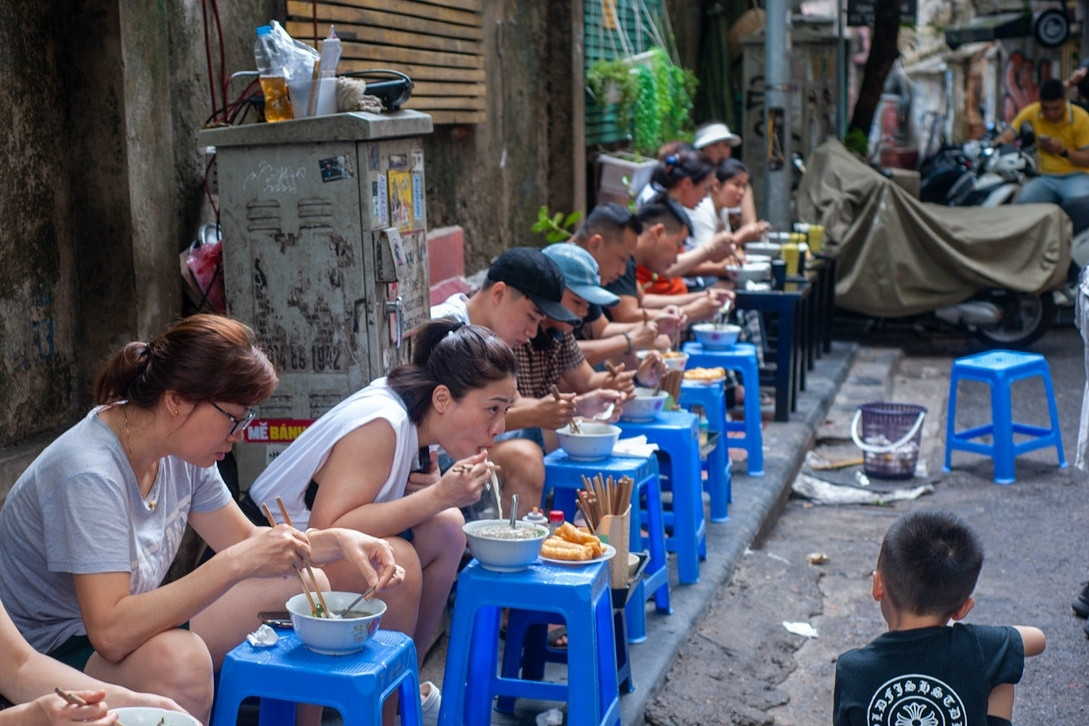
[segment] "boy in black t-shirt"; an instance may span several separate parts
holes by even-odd
[[[1043,652],[1045,635],[1036,627],[948,624],[963,619],[975,604],[972,596],[983,561],[982,545],[973,530],[959,516],[945,511],[922,510],[909,513],[892,525],[882,543],[872,584],[873,595],[890,630],[864,647],[841,654],[836,667],[833,719],[834,726],[893,726],[899,724],[962,724],[966,726],[1009,726],[1013,707],[1013,686],[1022,676],[1025,656]]]

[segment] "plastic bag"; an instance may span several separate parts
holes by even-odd
[[[314,67],[320,56],[317,50],[306,44],[291,37],[277,21],[273,20],[269,24],[272,30],[271,34],[272,42],[278,60],[283,66],[285,78],[288,82],[304,80],[309,81],[313,74]]]
[[[222,245],[217,225],[202,225],[200,237],[182,254],[183,264],[183,279],[186,284],[186,292],[199,311],[226,313],[222,263]]]

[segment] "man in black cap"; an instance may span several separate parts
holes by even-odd
[[[482,287],[470,297],[459,292],[431,309],[431,318],[449,317],[491,329],[502,339],[513,347],[523,344],[536,337],[540,323],[547,318],[574,324],[578,319],[561,304],[565,287],[562,271],[539,250],[531,247],[515,247],[498,256],[489,268]]]

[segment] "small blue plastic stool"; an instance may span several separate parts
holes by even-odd
[[[558,449],[544,457],[546,474],[542,497],[542,507],[550,491],[555,493],[552,508],[563,511],[567,521],[574,521],[576,492],[583,489],[582,476],[592,479],[599,474],[605,479],[611,476],[615,481],[626,475],[633,480],[631,524],[629,539],[630,552],[640,552],[643,548],[642,524],[645,519],[649,557],[643,574],[625,607],[625,628],[628,644],[646,641],[646,600],[653,595],[657,612],[668,614],[672,612],[669,599],[669,577],[657,456],[640,457],[611,457],[598,461],[580,461],[572,459],[562,450]]]
[[[732,500],[732,475],[728,460],[726,437],[725,381],[682,381],[678,401],[679,405],[693,412],[695,407],[702,409],[708,421],[708,433],[716,435],[715,447],[708,453],[706,460],[707,479],[705,485],[710,497],[710,520],[717,523],[728,521],[728,505]]]
[[[646,436],[648,442],[656,444],[666,456],[670,486],[672,490],[672,510],[665,513],[667,535],[666,548],[676,553],[679,583],[688,584],[699,582],[699,561],[706,558],[706,530],[702,494],[702,469],[699,456],[698,417],[686,411],[674,412],[661,412],[655,419],[645,422],[632,422],[620,421],[621,437]]]
[[[755,345],[748,343],[737,343],[726,349],[709,349],[694,341],[688,341],[682,347],[682,351],[689,355],[685,368],[704,367],[719,367],[740,372],[745,392],[743,403],[744,421],[726,421],[723,414],[725,432],[740,432],[745,435],[727,438],[727,446],[731,448],[743,448],[748,452],[747,469],[748,476],[764,476],[762,429],[762,419],[760,407],[759,374]]]
[[[412,638],[399,632],[379,630],[366,642],[363,650],[354,654],[338,656],[321,655],[310,651],[292,630],[276,630],[280,640],[274,646],[258,648],[244,642],[228,653],[221,668],[212,722],[216,726],[234,726],[242,700],[255,696],[260,698],[259,726],[294,726],[295,703],[319,704],[337,709],[345,726],[381,726],[383,702],[396,690],[400,698],[401,725],[421,726],[417,655]]]
[[[1046,359],[1042,355],[1008,350],[992,350],[987,352],[955,359],[951,371],[948,404],[945,461],[943,470],[947,472],[951,469],[952,452],[957,448],[991,457],[994,462],[994,481],[999,484],[1009,484],[1015,482],[1015,457],[1023,453],[1052,446],[1056,446],[1059,469],[1068,466],[1064,456],[1053,388]],[[1011,387],[1015,381],[1036,376],[1042,377],[1050,412],[1050,427],[1046,428],[1013,421]],[[973,380],[988,383],[991,393],[991,423],[955,432],[957,391],[960,380]],[[973,440],[990,435],[993,443],[987,444]],[[1029,440],[1014,442],[1014,434],[1030,436]]]
[[[620,714],[616,648],[608,564],[603,562],[576,566],[554,565],[541,561],[520,572],[491,572],[474,560],[459,574],[443,684],[444,691],[439,720],[441,726],[476,726],[490,724],[493,702],[497,696],[567,702],[568,726],[620,726]],[[567,683],[542,682],[526,672],[521,679],[507,669],[497,676],[501,608],[511,608],[510,617],[516,618],[518,610],[555,614],[565,621],[568,635]],[[509,638],[506,648],[517,647]]]

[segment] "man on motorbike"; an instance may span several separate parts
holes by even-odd
[[[1071,199],[1089,196],[1089,112],[1067,101],[1063,81],[1053,78],[1044,81],[1040,86],[1039,101],[1022,108],[1008,127],[995,140],[995,145],[1012,143],[1024,123],[1030,123],[1036,135],[1036,143],[1040,164],[1040,175],[1027,181],[1017,203],[1061,202]]]

